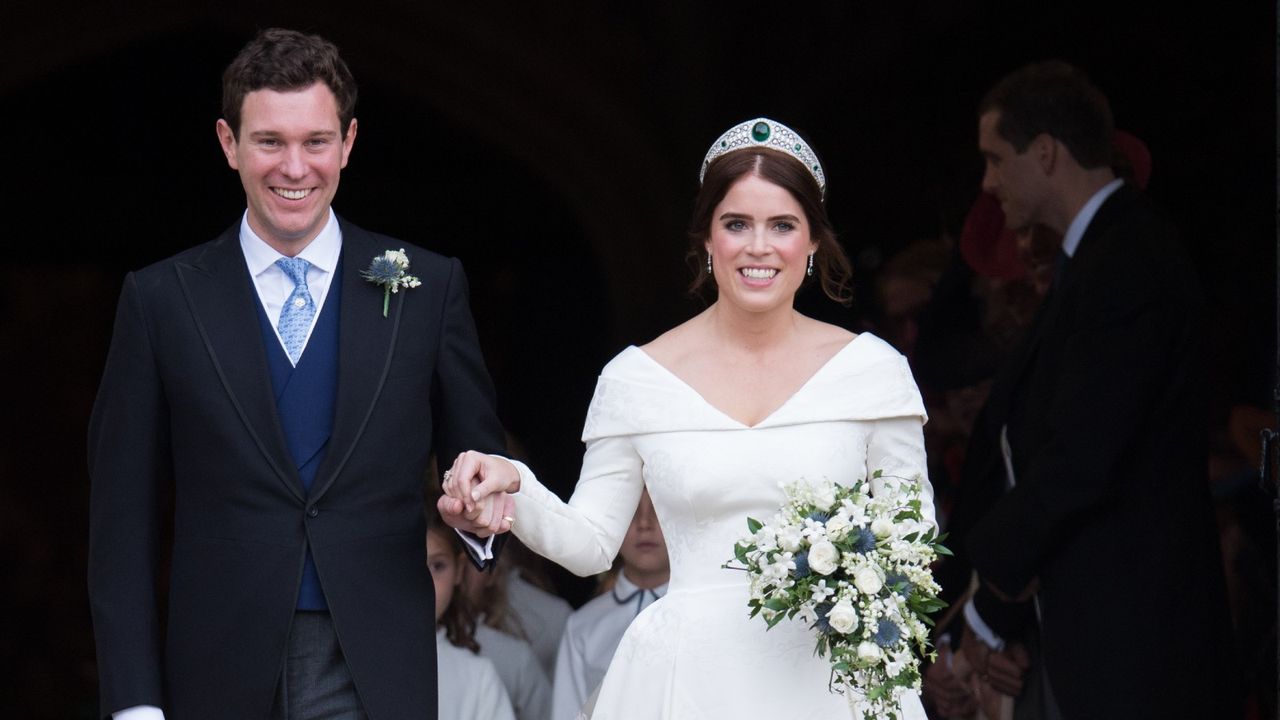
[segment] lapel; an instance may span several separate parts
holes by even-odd
[[[210,356],[215,371],[252,439],[289,492],[301,501],[305,499],[302,484],[288,452],[278,418],[257,318],[256,293],[239,242],[239,221],[215,240],[193,263],[179,263],[175,266],[179,282],[191,310],[194,322]]]
[[[339,359],[337,396],[333,426],[327,451],[318,470],[310,501],[318,500],[334,482],[349,459],[372,414],[389,370],[405,297],[404,291],[393,295],[387,318],[382,317],[384,291],[363,278],[361,273],[375,256],[391,248],[377,245],[371,234],[339,218],[342,234],[342,277],[332,281],[343,282],[339,323]]]
[[[1126,183],[1112,193],[1099,208],[1087,227],[1059,283],[1055,283],[1037,311],[1031,326],[1014,362],[1010,366],[1010,373],[994,386],[992,394],[1003,407],[1000,416],[1006,418],[1013,398],[1033,361],[1045,336],[1055,331],[1063,300],[1070,286],[1073,275],[1102,244],[1099,239],[1139,195]]]

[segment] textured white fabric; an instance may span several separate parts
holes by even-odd
[[[438,704],[439,720],[515,720],[509,697],[491,661],[467,650],[450,644],[442,629],[437,632]]]
[[[754,427],[747,427],[718,410],[640,349],[630,346],[603,369],[587,418],[583,438],[587,445],[581,477],[568,504],[534,480],[516,494],[516,535],[530,547],[582,576],[606,570],[620,546],[644,486],[649,490],[670,553],[671,575],[667,594],[638,615],[621,640],[601,688],[592,716],[595,720],[761,718],[850,718],[849,699],[829,691],[829,662],[815,656],[813,632],[798,622],[783,622],[768,632],[761,618],[748,618],[746,574],[721,567],[732,555],[734,542],[746,533],[746,518],[769,519],[785,500],[779,483],[822,476],[847,485],[880,469],[887,475],[926,477],[922,427],[926,414],[904,358],[880,339],[863,333],[841,350],[783,405]],[[923,706],[913,696],[903,706],[903,718],[924,720]],[[926,485],[925,509],[932,521],[932,492]]]

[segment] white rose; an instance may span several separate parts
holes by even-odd
[[[890,520],[886,518],[876,518],[871,524],[871,531],[879,538],[884,538],[888,537],[893,533],[894,527],[894,523]]]
[[[836,489],[833,483],[826,481],[812,488],[812,496],[814,503],[820,510],[825,511],[829,510],[836,502]]]
[[[857,649],[857,653],[858,659],[867,663],[871,663],[878,662],[882,657],[882,650],[875,644],[868,641],[861,642]]]
[[[832,629],[842,634],[847,634],[853,631],[857,627],[858,619],[856,611],[848,600],[841,600],[827,613],[827,617]]]
[[[800,529],[794,526],[786,526],[777,533],[777,542],[779,547],[788,552],[794,552],[799,549],[802,539],[802,533]]]
[[[846,534],[851,525],[847,516],[843,514],[836,514],[827,520],[826,525],[826,532],[829,537],[838,540]]]
[[[836,547],[829,540],[820,540],[812,545],[809,551],[808,559],[810,570],[822,575],[829,575],[837,569],[840,555]]]
[[[867,565],[857,570],[854,576],[854,583],[858,590],[867,595],[874,595],[878,593],[883,586],[884,579],[879,569],[873,566]]]

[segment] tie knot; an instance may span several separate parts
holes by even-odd
[[[275,264],[292,280],[296,287],[307,288],[307,283],[306,278],[308,269],[311,265],[307,260],[297,257],[286,257],[278,259]]]

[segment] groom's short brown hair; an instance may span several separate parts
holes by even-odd
[[[352,74],[333,43],[319,36],[280,28],[271,28],[262,31],[241,50],[226,69],[223,76],[222,115],[234,134],[238,136],[243,102],[246,95],[256,90],[268,89],[280,92],[301,90],[322,81],[335,95],[343,139],[354,115],[357,88]]]

